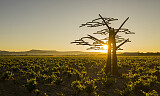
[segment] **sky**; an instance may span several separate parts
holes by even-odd
[[[160,52],[160,11],[159,13],[160,7],[160,0],[0,0],[0,50],[13,51],[24,51],[34,49],[46,50],[69,51],[85,51],[89,46],[78,46],[74,44],[69,43],[73,41],[89,34],[94,36],[98,38],[102,38],[101,35],[97,35],[91,34],[107,27],[94,28],[90,28],[86,27],[78,28],[83,23],[85,23],[97,18],[99,18],[99,13],[104,17],[112,17],[120,20],[112,22],[111,27],[113,26],[117,29],[125,19],[129,16],[129,19],[123,27],[129,29],[136,34],[121,34],[125,39],[129,38],[131,42],[126,43],[121,47],[124,52]]]

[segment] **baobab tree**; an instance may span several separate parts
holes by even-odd
[[[105,68],[105,72],[106,74],[111,73],[113,75],[119,75],[117,63],[117,56],[116,51],[119,50],[124,50],[120,48],[121,46],[127,42],[132,42],[128,40],[130,39],[129,38],[127,39],[122,38],[122,37],[116,34],[121,33],[122,33],[122,32],[126,34],[134,34],[134,32],[132,32],[125,28],[122,28],[123,26],[129,18],[129,17],[124,21],[118,29],[113,28],[109,26],[110,22],[112,21],[119,20],[114,18],[110,18],[102,17],[99,13],[99,18],[95,19],[90,22],[84,23],[86,24],[81,24],[80,28],[81,27],[85,27],[83,26],[90,27],[95,27],[106,26],[106,28],[101,29],[103,30],[98,31],[95,33],[92,34],[97,34],[106,35],[107,37],[103,39],[97,39],[96,37],[89,35],[88,35],[85,37],[80,38],[79,40],[76,40],[73,42],[70,43],[76,43],[76,45],[87,45],[91,47],[86,50],[92,49],[97,50],[105,50],[103,46],[108,46],[107,62]],[[85,38],[90,39],[94,41],[92,44],[89,44],[89,42],[87,42],[83,39],[87,39]],[[116,44],[119,43],[119,45]]]

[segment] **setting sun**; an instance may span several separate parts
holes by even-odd
[[[104,50],[105,49],[108,49],[108,45],[103,45]]]

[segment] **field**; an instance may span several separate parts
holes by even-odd
[[[0,56],[0,96],[59,96],[116,96],[156,96],[160,95],[160,56],[118,56],[118,65],[120,76],[110,76],[109,74],[105,74],[103,69],[106,63],[106,56]]]

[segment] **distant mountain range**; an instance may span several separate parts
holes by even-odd
[[[89,54],[87,55],[92,54],[96,54],[99,52],[89,52],[75,51],[63,51],[49,50],[33,50],[25,51],[17,52],[3,51],[0,50],[0,55],[85,55]]]
[[[49,50],[33,50],[25,51],[17,52],[3,51],[0,50],[0,55],[103,55],[106,53],[94,52],[89,52],[75,51],[63,51]],[[158,52],[154,53],[150,52],[145,53],[133,52],[122,52],[124,53],[119,52],[116,54],[124,56],[160,56],[160,53]]]

